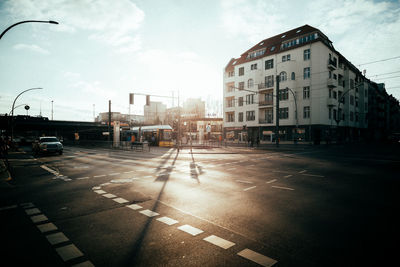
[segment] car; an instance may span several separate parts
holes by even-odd
[[[55,137],[48,136],[44,137],[40,137],[34,144],[33,142],[33,151],[35,154],[46,153],[54,153],[63,154],[63,147],[62,143]]]

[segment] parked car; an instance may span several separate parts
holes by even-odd
[[[59,140],[55,137],[40,137],[37,141],[33,143],[33,151],[35,154],[46,153],[58,153],[61,155],[63,152],[63,146]]]

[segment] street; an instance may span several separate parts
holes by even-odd
[[[178,153],[175,149],[157,148],[145,152],[65,146],[64,155],[43,155],[34,157],[28,147],[9,154],[12,178],[9,186],[0,186],[0,202],[1,234],[3,243],[2,260],[13,266],[29,265],[54,266],[141,266],[366,266],[384,266],[396,257],[394,242],[398,232],[399,179],[400,159],[398,147],[313,146],[309,145],[259,149],[241,148],[227,148],[182,150]]]

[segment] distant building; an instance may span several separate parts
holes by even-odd
[[[122,114],[119,112],[111,112],[111,121],[119,121],[122,123],[130,124],[134,125],[139,124],[143,124],[144,122],[144,116],[142,115],[136,115]],[[95,120],[97,122],[101,122],[105,123],[108,122],[108,117],[109,113],[107,112],[101,112],[103,113],[99,113]]]
[[[182,107],[171,107],[166,110],[166,117],[165,124],[167,124],[171,126],[172,127],[176,126],[178,122],[179,114],[182,114]]]
[[[150,102],[150,105],[144,105],[144,123],[147,124],[164,124],[166,119],[166,105],[161,102]]]
[[[223,131],[222,133],[223,119],[221,118],[183,118],[181,121],[181,129],[182,138],[181,140],[184,145],[189,142],[191,137],[193,143],[202,143],[212,140],[217,141],[222,137]]]
[[[199,98],[189,98],[183,103],[182,118],[204,118],[205,116],[205,101],[203,101]]]

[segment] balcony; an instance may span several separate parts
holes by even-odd
[[[330,89],[331,88],[337,87],[337,80],[330,78],[328,78],[327,81],[327,85]]]
[[[273,105],[273,100],[263,100],[259,101],[259,106],[266,106]]]
[[[259,124],[269,124],[273,123],[273,119],[259,119]]]
[[[332,70],[336,70],[337,68],[337,62],[331,59],[328,59],[328,63],[327,65],[328,69]]]
[[[330,107],[332,107],[337,105],[337,100],[333,98],[328,98],[327,101],[327,105]]]
[[[258,89],[260,90],[269,89],[273,89],[273,83],[261,83],[259,84],[258,85]]]

